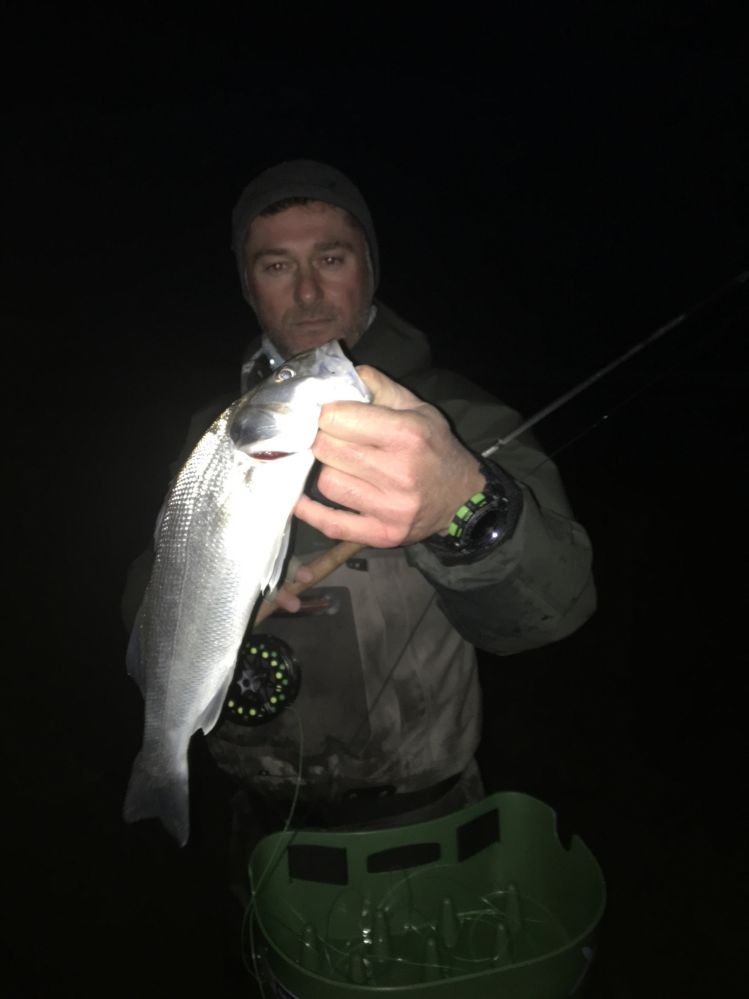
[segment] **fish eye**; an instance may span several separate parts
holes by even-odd
[[[274,381],[278,383],[288,380],[295,377],[295,373],[292,367],[284,366],[274,375]]]

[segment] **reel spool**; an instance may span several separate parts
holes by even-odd
[[[274,719],[297,698],[301,679],[301,670],[289,645],[276,636],[264,634],[253,634],[245,638],[238,654],[237,664],[224,705],[224,716],[236,723],[246,726],[258,726]]]

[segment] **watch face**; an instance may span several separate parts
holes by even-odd
[[[478,551],[491,546],[497,542],[503,534],[506,520],[505,511],[493,504],[479,511],[469,523],[464,531],[461,546],[464,551]]]
[[[510,476],[503,472],[490,461],[482,462],[479,467],[486,480],[484,489],[467,500],[457,512],[448,530],[448,535],[443,537],[435,536],[425,540],[426,545],[435,552],[445,566],[471,562],[482,558],[512,535],[522,509],[522,494],[519,487]]]

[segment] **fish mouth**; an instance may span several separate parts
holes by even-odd
[[[252,450],[245,452],[255,460],[264,461],[274,461],[281,458],[287,457],[294,452],[283,451],[261,450],[256,451]]]

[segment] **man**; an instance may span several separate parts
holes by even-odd
[[[574,522],[555,469],[531,440],[508,446],[498,466],[478,455],[519,421],[517,415],[457,375],[432,370],[426,338],[374,298],[379,275],[378,247],[369,211],[358,189],[340,171],[312,161],[291,161],[266,170],[245,189],[233,214],[233,244],[244,294],[256,315],[263,334],[244,367],[244,387],[288,357],[334,339],[344,340],[374,396],[373,404],[337,403],[324,407],[313,451],[322,466],[314,488],[299,500],[294,555],[303,563],[338,539],[367,545],[360,557],[339,568],[309,600],[280,595],[287,614],[267,620],[260,629],[285,641],[302,667],[297,713],[283,712],[267,725],[248,728],[227,720],[208,737],[210,749],[221,767],[245,787],[276,803],[275,820],[285,817],[298,782],[301,796],[297,819],[327,826],[367,826],[429,818],[458,808],[484,795],[473,757],[480,736],[480,702],[474,644],[502,655],[535,647],[572,633],[594,610],[590,544],[584,530]],[[465,510],[471,496],[478,510]]]
[[[379,277],[378,247],[370,213],[357,187],[335,168],[305,160],[283,163],[262,173],[244,191],[233,214],[233,243],[243,291],[263,331],[243,367],[243,391],[290,356],[334,339],[344,340],[373,396],[373,404],[341,402],[324,406],[313,451],[320,464],[319,475],[298,503],[292,574],[305,581],[303,564],[342,539],[367,546],[302,599],[280,592],[281,611],[259,627],[269,647],[286,651],[302,676],[294,710],[279,711],[262,725],[249,725],[229,711],[206,740],[216,763],[235,783],[248,816],[264,810],[268,828],[282,824],[299,789],[293,824],[351,828],[420,821],[455,810],[484,796],[474,756],[480,736],[481,706],[474,645],[504,656],[568,636],[590,616],[595,606],[589,539],[573,519],[555,468],[527,435],[502,450],[498,463],[480,459],[481,452],[519,423],[518,415],[460,376],[432,369],[426,337],[374,297]],[[195,419],[188,441],[191,447],[216,415],[215,409]],[[263,679],[248,674],[231,688],[238,697]]]

